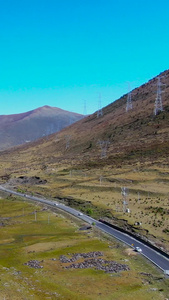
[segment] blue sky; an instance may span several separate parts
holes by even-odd
[[[144,83],[161,72],[169,68],[169,0],[139,0],[60,0],[6,0],[0,2],[0,97],[1,105],[0,114],[10,114],[28,111],[44,105],[59,107],[63,109],[80,113],[84,112],[85,101],[87,113],[92,113],[98,109],[99,95],[101,95],[101,105],[105,106],[128,92],[128,81],[132,89]]]

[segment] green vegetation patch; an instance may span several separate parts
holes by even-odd
[[[124,299],[129,300],[137,297],[138,300],[145,299],[164,299],[168,292],[167,281],[156,269],[137,254],[128,253],[123,245],[107,236],[99,233],[95,228],[85,231],[79,230],[78,225],[74,222],[72,218],[66,218],[62,215],[58,214],[58,210],[52,212],[47,207],[40,205],[35,205],[18,198],[9,197],[0,201],[1,212],[0,217],[1,224],[0,239],[0,283],[1,297],[7,299],[16,299],[20,300],[25,299],[105,299],[118,299]],[[128,266],[118,272],[107,273],[104,268],[111,265],[112,261],[116,263],[115,266]],[[65,268],[72,263],[71,259],[75,258],[78,267]],[[66,262],[60,259],[65,257],[71,260]],[[103,267],[102,271],[97,267],[100,263]],[[87,268],[81,268],[83,263],[87,264]],[[155,280],[158,276],[161,280]],[[92,262],[90,267],[88,262]]]

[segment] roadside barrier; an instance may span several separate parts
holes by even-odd
[[[121,228],[106,221],[102,219],[99,219],[100,222],[106,225],[115,229],[120,232],[125,233],[134,238],[140,242],[141,242],[164,256],[169,259],[169,254],[168,254],[162,250],[155,246],[149,242],[134,234],[126,230]]]

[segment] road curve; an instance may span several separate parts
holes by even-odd
[[[94,219],[89,216],[83,214],[78,211],[77,210],[59,203],[60,202],[56,202],[46,199],[28,195],[13,191],[2,186],[0,186],[0,190],[26,198],[32,200],[44,203],[60,209],[69,213],[81,219],[90,224],[95,224],[96,227],[128,245],[131,247],[140,247],[142,250],[141,254],[149,260],[158,267],[164,272],[168,274],[169,274],[169,259],[156,251],[150,247],[144,244],[144,242],[141,242],[127,234],[110,227],[107,225]]]

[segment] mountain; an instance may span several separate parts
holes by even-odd
[[[85,116],[75,113],[66,111],[55,107],[51,107],[46,105],[46,106],[41,107],[34,110],[23,113],[10,115],[0,115],[0,150],[6,149],[10,147],[22,144],[39,139],[40,138],[59,131],[65,127],[79,120]]]
[[[47,164],[53,157],[53,161],[61,161],[67,159],[71,161],[73,160],[78,163],[88,164],[90,160],[95,162],[95,164],[105,164],[112,161],[117,163],[125,159],[143,159],[144,156],[149,155],[153,152],[154,156],[165,155],[169,147],[169,70],[167,70],[143,85],[132,91],[132,109],[126,112],[127,93],[118,100],[114,102],[102,109],[103,116],[98,117],[97,112],[84,118],[59,132],[52,135],[47,140],[43,138],[33,143],[28,144],[16,149],[17,153],[22,152],[26,149],[26,153],[33,151],[36,157],[36,160],[41,162],[44,160]],[[36,139],[40,130],[42,134],[48,133],[52,133],[49,121],[51,110],[54,114],[54,110],[61,112],[61,110],[44,107],[28,113],[19,115],[10,116],[11,120],[9,128],[12,130],[12,124],[15,124],[20,136],[21,134],[21,123],[25,124],[23,132],[24,138],[20,143],[30,139],[28,135],[24,135],[26,131],[26,124],[28,129],[28,125],[34,128]],[[158,78],[160,75],[165,85],[165,92],[161,93],[162,97],[163,109],[159,114],[155,115],[154,110],[156,95]],[[71,115],[71,113],[66,112],[65,122],[69,122],[68,114]],[[102,155],[106,146],[106,159],[102,159]],[[46,132],[42,129],[42,125],[37,125],[39,119],[39,124],[45,124]],[[40,158],[38,152],[33,150],[40,146]],[[0,121],[2,125],[4,116],[1,116]],[[83,116],[76,115],[78,119]],[[45,112],[48,111],[48,118]],[[55,123],[58,124],[58,118]],[[31,135],[32,130],[29,131]]]
[[[103,108],[100,117],[96,112],[63,129],[58,132],[30,143],[0,152],[0,173],[1,183],[5,182],[10,187],[23,190],[25,192],[39,194],[53,199],[57,198],[64,203],[73,207],[96,218],[103,218],[146,239],[169,252],[168,196],[169,168],[169,69],[143,85],[133,90],[131,95],[132,109],[126,111],[126,106],[128,95],[124,95],[118,100]],[[155,102],[161,97],[163,108],[158,113],[154,114]],[[43,185],[36,182],[43,182],[47,182]]]

